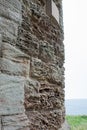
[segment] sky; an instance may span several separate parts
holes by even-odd
[[[87,98],[87,0],[63,0],[63,6],[64,24],[64,28],[65,38],[64,42],[65,48],[65,83],[65,98],[68,99],[75,99],[79,98],[79,99],[83,98]]]

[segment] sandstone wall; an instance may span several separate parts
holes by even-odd
[[[64,54],[63,35],[62,12],[62,0],[56,0],[54,1],[59,10],[60,17],[59,18],[59,25],[51,13],[52,12],[47,13],[47,10],[51,8],[46,0],[0,0],[0,124],[1,130],[59,130],[64,121],[65,114],[64,101],[64,69],[63,65],[64,61]]]

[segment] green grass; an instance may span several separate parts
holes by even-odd
[[[66,116],[66,118],[68,122],[71,127],[71,130],[87,130],[87,116],[83,115],[84,116]]]

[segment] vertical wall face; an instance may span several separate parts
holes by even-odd
[[[25,116],[24,100],[24,83],[26,75],[28,74],[29,62],[26,58],[27,57],[23,52],[18,49],[17,48],[16,46],[18,34],[18,29],[21,24],[22,18],[21,7],[21,3],[17,0],[0,0],[0,130],[17,130],[19,129],[24,130],[26,127],[26,130],[28,130],[28,122],[26,114]]]
[[[52,16],[51,12],[47,12],[48,8],[50,11],[52,3],[48,3],[47,1],[39,0],[34,0],[28,1],[30,0],[25,0],[23,1],[22,12],[23,12],[22,16],[23,20],[20,31],[21,32],[19,41],[17,45],[19,49],[20,49],[25,53],[30,56],[30,67],[29,76],[26,81],[25,86],[25,105],[26,113],[30,121],[29,126],[31,130],[42,130],[40,129],[47,130],[58,130],[61,126],[64,120],[64,74],[64,70],[63,66],[64,58],[63,34],[61,20],[60,21],[58,25],[58,23],[54,17]],[[61,10],[61,1],[58,3],[55,2],[58,7],[59,13]],[[48,1],[51,2],[51,0]]]
[[[1,125],[0,123],[1,130],[57,130],[61,127],[64,120],[65,115],[64,102],[64,70],[63,66],[64,60],[64,49],[63,40],[62,19],[62,4],[61,0],[54,1],[59,11],[59,24],[51,13],[51,4],[52,6],[51,0],[49,0],[50,4],[45,0],[0,0],[0,50],[0,107],[0,117]],[[50,11],[48,12],[49,8]]]

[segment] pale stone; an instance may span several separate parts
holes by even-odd
[[[6,73],[11,75],[15,75],[19,76],[17,75],[21,76],[25,76],[25,78],[27,74],[28,76],[29,71],[28,73],[29,69],[28,65],[29,67],[29,64],[28,64],[17,62],[12,61],[4,58],[0,58],[0,70],[4,73]]]
[[[0,73],[0,87],[7,84],[12,83],[14,83],[25,82],[25,78],[21,76],[11,76],[6,74]]]
[[[30,130],[29,127],[29,121],[27,120],[27,116],[24,114],[19,114],[17,115],[3,116],[2,119],[2,129],[5,130]]]
[[[4,44],[0,44],[1,46],[1,54],[3,58],[0,59],[1,63],[0,61],[0,70],[4,72],[8,72],[6,73],[13,75],[11,74],[16,75],[20,75],[25,76],[25,77],[29,75],[29,72],[30,64],[28,56],[23,53],[11,45],[6,43],[2,43]]]
[[[59,23],[59,11],[54,1],[52,0],[52,15],[54,16],[58,23]]]
[[[3,50],[1,50],[4,58],[10,59],[11,60],[18,61],[18,59],[21,63],[23,59],[28,60],[29,58],[29,56],[25,54],[18,49],[11,45],[7,43],[3,43],[2,45],[1,43],[2,49]],[[20,58],[20,59],[19,60],[19,58]]]
[[[0,74],[0,115],[5,115],[14,114],[23,113],[24,111],[23,100],[24,102],[24,79],[20,77],[11,76],[5,75],[7,74],[3,75],[5,74]]]
[[[21,13],[21,6],[20,2],[16,0],[17,1],[9,0],[11,1],[7,0],[0,0],[0,15],[5,17],[6,18],[11,19],[16,22],[20,23],[21,19],[22,19],[21,16],[22,16]]]
[[[0,30],[2,30],[2,33],[5,33],[6,31],[13,35],[17,36],[18,28],[18,24],[13,22],[13,21],[7,19],[2,17],[0,17]]]

